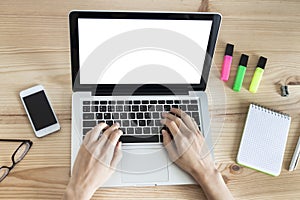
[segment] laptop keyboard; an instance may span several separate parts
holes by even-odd
[[[83,139],[88,131],[90,130],[99,123],[104,122],[110,126],[114,123],[118,122],[123,133],[120,140],[124,143],[161,143],[162,139],[161,130],[164,126],[160,123],[162,112],[169,112],[172,107],[181,109],[194,118],[200,128],[200,120],[198,104],[198,100],[194,99],[185,99],[183,100],[116,100],[108,101],[104,100],[98,101],[82,100],[82,128]]]

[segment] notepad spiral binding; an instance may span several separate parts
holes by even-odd
[[[290,119],[290,116],[287,114],[273,109],[267,108],[258,104],[254,103],[251,103],[250,106],[255,109],[261,110],[268,113],[272,114],[276,116],[281,117],[285,119]]]

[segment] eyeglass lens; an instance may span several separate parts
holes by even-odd
[[[6,177],[9,172],[9,169],[7,168],[1,168],[0,171],[0,182]]]
[[[30,144],[27,142],[23,143],[16,151],[16,153],[15,153],[13,158],[15,163],[18,163],[19,162],[24,158],[28,151],[30,147]]]

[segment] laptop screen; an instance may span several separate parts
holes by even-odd
[[[155,19],[116,19],[78,18],[79,65],[80,71],[80,84],[199,84],[202,74],[205,57],[212,27],[212,20]]]

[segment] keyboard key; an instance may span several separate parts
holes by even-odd
[[[122,126],[127,127],[129,126],[129,120],[123,120],[122,122]]]
[[[119,100],[118,99],[117,104],[122,105],[124,104],[124,101],[123,100]]]
[[[156,111],[163,111],[163,106],[161,105],[157,105],[156,107]]]
[[[191,100],[191,104],[198,104],[198,101],[196,100]]]
[[[182,102],[179,100],[175,100],[174,103],[176,104],[180,104]]]
[[[144,127],[143,129],[143,133],[146,134],[150,134],[151,133],[150,128],[151,127]]]
[[[111,119],[111,113],[104,113],[104,119]]]
[[[130,134],[134,134],[134,128],[127,128],[127,132],[125,133]]]
[[[129,113],[128,116],[129,119],[136,119],[135,114],[136,113]]]
[[[107,110],[107,106],[99,106],[99,111],[102,112],[106,112]]]
[[[142,104],[149,104],[149,101],[147,100],[142,100]]]
[[[158,100],[158,104],[165,104],[165,100]]]
[[[159,134],[159,140],[162,144],[163,142],[163,135],[161,134]]]
[[[144,115],[145,119],[151,119],[151,113],[145,113]]]
[[[146,121],[144,120],[139,120],[139,126],[146,126]]]
[[[107,104],[107,101],[100,101],[100,103],[101,105],[106,104]]]
[[[199,112],[192,112],[192,116],[198,125],[200,125],[200,121]]]
[[[198,105],[188,105],[187,108],[188,106],[188,111],[198,111]]]
[[[155,120],[155,126],[162,126],[162,122],[161,124],[160,120]]]
[[[90,112],[90,106],[83,106],[83,112]]]
[[[185,104],[190,104],[189,100],[182,100],[182,103]]]
[[[159,132],[159,128],[157,127],[151,127],[151,130],[152,134],[161,134]]]
[[[84,113],[83,115],[83,119],[94,119],[94,113]]]
[[[83,121],[83,127],[92,127],[96,126],[96,121]]]
[[[96,113],[96,119],[103,119],[103,114],[101,113]]]
[[[109,105],[108,107],[107,105],[107,111],[110,112],[115,112],[115,106],[113,106]]]
[[[167,100],[166,103],[169,104],[173,104],[173,100]]]
[[[137,113],[136,115],[137,119],[143,119],[144,118],[144,114],[142,113]]]
[[[157,100],[150,100],[150,104],[157,104]]]
[[[132,107],[132,111],[138,112],[139,110],[139,106],[135,105],[133,106]]]
[[[119,113],[112,113],[112,118],[115,119],[119,119]]]
[[[116,101],[108,101],[108,104],[116,104]]]
[[[131,120],[130,123],[131,126],[137,126],[138,125],[138,121],[136,120]]]
[[[140,111],[147,111],[147,106],[145,105],[141,105],[140,107]]]
[[[131,106],[124,106],[124,111],[126,112],[130,112],[131,110]]]
[[[147,126],[154,126],[154,121],[152,120],[147,120]]]
[[[134,99],[133,104],[140,104],[142,102],[139,100],[135,100]]]
[[[99,101],[92,101],[93,106],[94,105],[98,105],[99,103]]]
[[[159,142],[159,136],[157,135],[141,135],[133,136],[123,135],[120,137],[120,141],[123,143],[155,143]]]
[[[83,105],[90,105],[90,101],[83,101]]]
[[[98,112],[98,106],[92,106],[91,109],[92,112]]]
[[[120,113],[120,119],[127,119],[127,113]]]
[[[110,126],[114,125],[113,124],[113,121],[111,120],[107,120],[106,123],[107,124]]]
[[[117,105],[116,107],[116,111],[119,112],[123,112],[123,106],[121,105]]]
[[[135,127],[135,134],[142,134],[143,133],[143,129],[141,127],[137,127],[136,129]]]
[[[170,105],[164,105],[164,111],[170,111],[171,107]]]
[[[148,111],[155,111],[155,106],[153,105],[148,105]]]
[[[173,105],[170,107],[175,108],[179,108],[179,105]]]
[[[158,112],[153,112],[152,115],[153,119],[159,119],[160,117],[160,113]]]
[[[187,109],[186,105],[180,105],[179,107],[182,111],[186,111]]]
[[[185,113],[190,116],[191,116],[191,112],[186,111]]]
[[[131,100],[127,100],[126,102],[125,100],[125,104],[132,104],[132,101]]]
[[[87,133],[87,132],[91,130],[92,129],[86,128],[85,129],[84,127],[83,132],[84,137]]]

